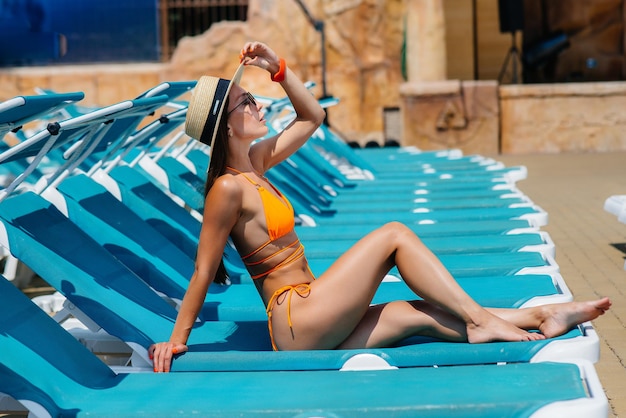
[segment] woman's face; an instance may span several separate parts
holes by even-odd
[[[268,130],[261,107],[254,99],[252,95],[238,85],[232,85],[229,95],[229,107],[227,110],[229,127],[235,136],[247,139],[257,139],[267,134]]]

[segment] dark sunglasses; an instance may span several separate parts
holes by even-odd
[[[228,110],[227,116],[228,116],[239,107],[243,105],[245,106],[246,105],[250,104],[255,107],[257,107],[257,103],[254,97],[251,93],[247,92],[245,97],[242,101],[229,111]]]

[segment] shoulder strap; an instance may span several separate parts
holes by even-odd
[[[256,186],[257,188],[262,186],[242,172],[229,166],[227,166],[226,169],[234,172],[241,175],[252,184]]]

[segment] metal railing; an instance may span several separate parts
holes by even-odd
[[[163,61],[169,60],[179,40],[185,36],[193,36],[203,33],[214,23],[225,20],[247,20],[247,13],[249,0],[159,0],[161,37],[161,56]]]

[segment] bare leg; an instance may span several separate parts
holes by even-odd
[[[467,338],[465,324],[456,316],[425,301],[398,301],[371,307],[353,332],[338,348],[382,347],[391,345],[410,336],[419,335],[429,336],[448,341],[465,342]],[[608,310],[611,304],[607,297],[593,301],[563,303],[520,309],[487,308],[487,310],[501,318],[527,330],[539,330],[547,337],[555,337],[563,334],[576,325],[596,318]]]
[[[600,299],[591,301],[562,303],[563,304],[552,304],[530,308],[516,309],[487,309],[492,313],[506,320],[523,329],[535,329],[540,331],[548,338],[559,336],[566,332],[574,326],[584,322],[593,320],[602,315],[610,308],[611,302],[609,298],[605,297]]]
[[[384,227],[392,230],[391,234],[395,243],[395,249],[393,256],[396,266],[409,287],[426,301],[433,303],[445,309],[459,317],[466,325],[468,341],[477,343],[497,340],[514,341],[542,339],[541,335],[529,333],[490,313],[476,303],[458,284],[439,260],[419,239],[415,234],[404,225],[397,223],[392,223]]]
[[[467,336],[465,324],[456,316],[436,306],[424,301],[396,301],[371,307],[353,332],[338,348],[346,349],[382,347],[389,346],[411,336],[417,335],[428,336],[454,342],[467,342]]]
[[[280,306],[275,307],[275,334],[280,349],[325,348],[335,348],[350,336],[369,311],[369,304],[386,273],[395,265],[410,288],[423,299],[455,317],[460,319],[464,331],[460,332],[457,325],[449,327],[464,339],[474,343],[500,340],[505,341],[517,341],[543,339],[543,335],[525,331],[482,308],[464,291],[441,263],[413,232],[400,223],[392,222],[367,235],[337,260],[327,271],[311,284],[312,290],[306,299],[296,298],[292,301],[291,316],[293,320],[295,334],[281,324],[287,321],[276,320],[276,316],[287,316],[286,307]]]

